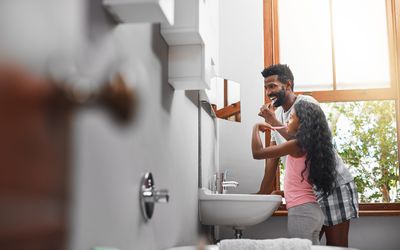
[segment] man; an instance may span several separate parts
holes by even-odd
[[[352,175],[348,171],[339,155],[336,155],[336,165],[337,175],[335,183],[336,186],[329,196],[324,196],[320,193],[316,193],[318,202],[324,212],[325,218],[324,225],[321,231],[320,238],[325,232],[326,236],[327,245],[348,247],[348,237],[350,218],[358,218],[358,200],[357,193]],[[298,101],[303,100],[318,103],[315,99],[310,96],[300,95],[295,95],[293,91],[294,87],[294,78],[290,69],[287,65],[277,64],[264,69],[262,72],[264,79],[264,84],[265,94],[272,100],[271,104],[261,106],[259,115],[266,119],[264,120],[273,126],[284,126],[289,119],[290,113],[294,106]],[[259,193],[267,194],[272,192],[273,185],[271,185],[274,178],[279,163],[279,159],[268,159],[265,170],[264,176]],[[287,134],[285,127],[271,132],[271,145],[278,145],[292,138]],[[286,156],[282,159],[285,166]]]

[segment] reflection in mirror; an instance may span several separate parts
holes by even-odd
[[[220,118],[232,121],[241,122],[240,103],[240,84],[231,80],[226,79],[219,77],[215,77],[211,79],[210,90],[206,90],[211,105],[217,117]]]

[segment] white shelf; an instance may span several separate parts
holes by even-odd
[[[124,23],[130,23],[147,22],[156,23],[158,22],[163,23],[174,24],[174,0],[103,0],[103,4],[105,7],[117,21]]]
[[[169,46],[169,83],[176,89],[194,90],[205,89],[209,89],[211,78],[216,75],[216,70],[218,70],[218,28],[219,24],[218,15],[218,7],[219,5],[217,0],[175,0],[175,22],[173,26],[166,23],[161,24],[161,33]]]
[[[161,33],[164,38],[169,45],[176,45],[199,44],[204,44],[204,36],[205,30],[204,23],[203,19],[205,15],[206,1],[217,1],[215,0],[175,0],[175,16],[176,16],[174,24],[172,25],[165,23],[161,24]]]
[[[168,71],[169,77],[169,83],[176,89],[192,90],[207,89],[209,88],[211,79],[215,74],[209,53],[204,45],[177,45],[169,47],[169,67]]]
[[[168,67],[168,81],[175,89],[192,90],[209,89],[211,78],[215,76],[218,69],[218,32],[219,22],[218,17],[219,5],[218,0],[103,0],[103,4],[115,18],[121,22],[127,23],[138,22],[161,22],[161,33],[169,46]]]

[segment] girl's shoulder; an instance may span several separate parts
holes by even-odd
[[[289,155],[294,158],[301,158],[305,156],[306,154],[307,153],[303,151],[298,144],[296,139],[294,139],[286,142],[288,147],[290,147],[291,148],[290,153]]]

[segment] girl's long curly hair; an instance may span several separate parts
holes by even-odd
[[[295,136],[298,144],[307,154],[305,163],[306,167],[303,171],[302,175],[308,167],[309,171],[308,181],[313,184],[316,191],[321,192],[325,195],[329,194],[335,186],[336,172],[336,160],[332,140],[332,136],[324,113],[318,104],[305,101],[300,101],[294,105],[295,112],[299,120],[299,127]]]

